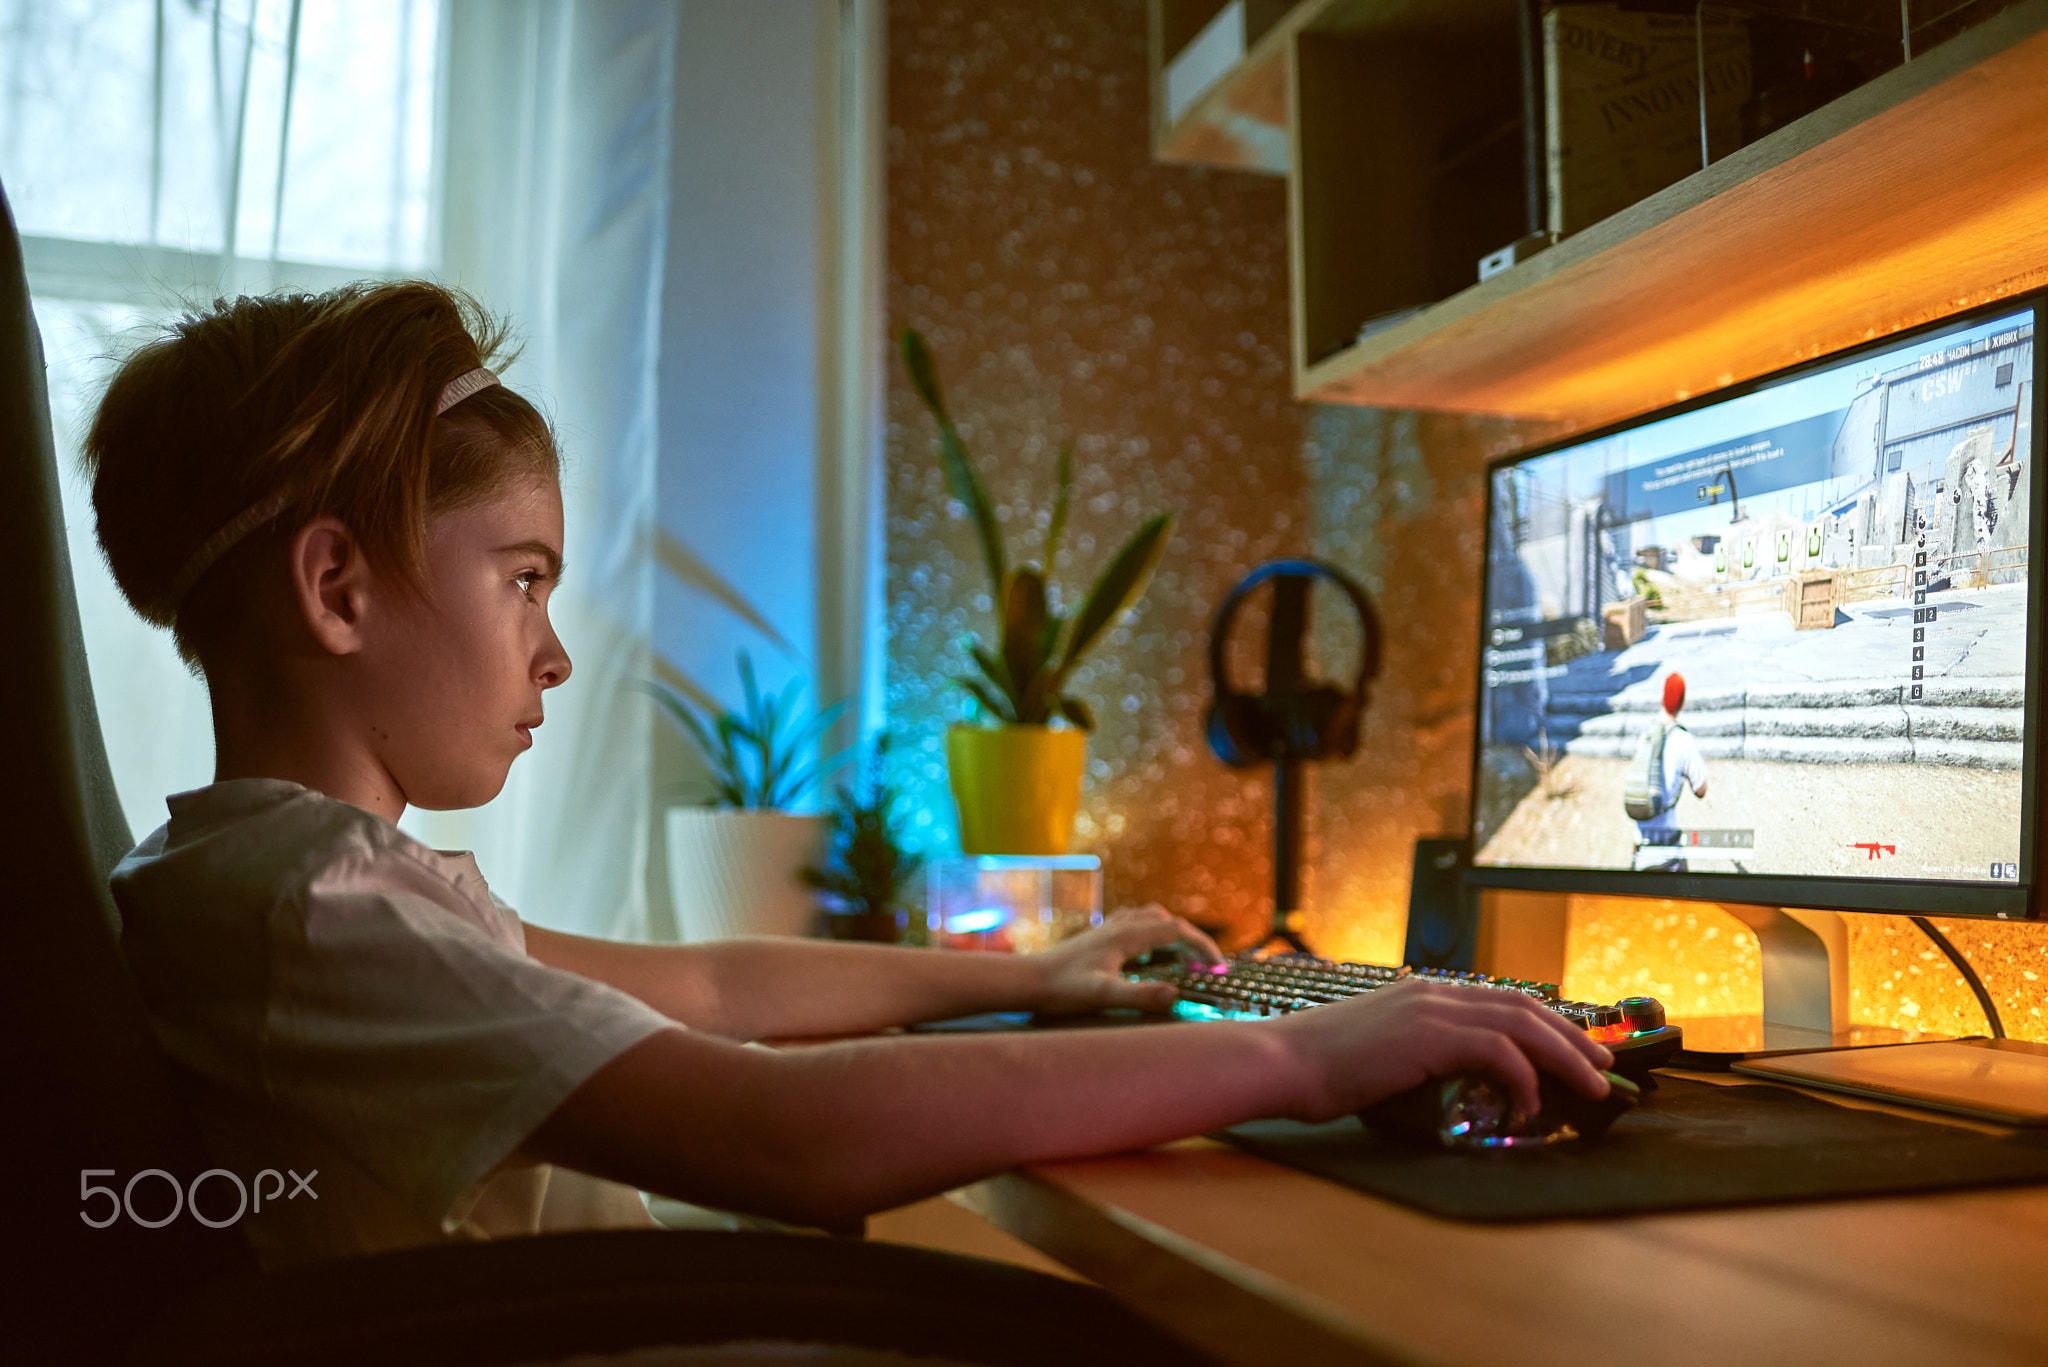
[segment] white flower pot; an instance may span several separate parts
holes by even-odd
[[[666,839],[670,893],[681,941],[698,942],[747,935],[810,935],[818,918],[817,894],[800,881],[799,870],[820,860],[827,818],[775,812],[673,806],[666,811]]]

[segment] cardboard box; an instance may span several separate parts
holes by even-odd
[[[1795,630],[1830,629],[1834,628],[1839,594],[1838,575],[1835,569],[1802,572],[1794,577],[1786,601]]]
[[[1638,595],[1622,601],[1606,605],[1603,610],[1603,631],[1602,650],[1609,652],[1625,650],[1643,638],[1647,629],[1647,598]]]
[[[1740,19],[1709,18],[1702,33],[1691,16],[1626,12],[1613,4],[1556,6],[1544,18],[1550,225],[1554,236],[1571,235],[1704,167],[1700,89],[1704,54],[1706,149],[1717,159],[1741,144],[1740,112],[1752,89],[1748,31]]]

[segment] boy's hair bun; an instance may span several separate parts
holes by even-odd
[[[286,293],[217,301],[211,311],[186,314],[128,357],[111,380],[84,445],[100,544],[123,595],[146,620],[172,630],[182,654],[195,664],[212,634],[232,622],[224,601],[261,551],[318,516],[335,516],[351,529],[374,564],[417,587],[429,514],[481,500],[518,474],[557,476],[558,460],[550,425],[530,403],[501,385],[481,390],[439,417],[434,410],[444,385],[481,366],[500,371],[511,360],[505,326],[461,291],[426,282],[360,283],[317,295]],[[280,496],[285,504],[278,517],[203,572],[180,598],[179,574],[208,540],[254,504]]]

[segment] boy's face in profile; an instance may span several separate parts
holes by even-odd
[[[548,602],[561,568],[563,509],[557,482],[534,475],[517,481],[483,503],[438,514],[429,522],[422,597],[382,596],[387,612],[366,637],[358,678],[374,692],[367,708],[374,750],[410,805],[432,809],[466,808],[488,803],[501,790],[513,759],[532,745],[531,730],[543,721],[542,693],[566,680],[572,666],[548,619]]]

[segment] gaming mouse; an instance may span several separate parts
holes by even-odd
[[[1595,1100],[1581,1095],[1548,1072],[1539,1074],[1540,1111],[1534,1116],[1516,1120],[1510,1089],[1490,1076],[1478,1073],[1460,1073],[1438,1078],[1397,1094],[1359,1112],[1362,1121],[1387,1137],[1451,1148],[1498,1148],[1542,1145],[1578,1139],[1598,1140],[1617,1118],[1637,1105],[1642,1093],[1637,1084],[1614,1073],[1606,1073],[1611,1088],[1606,1097]]]

